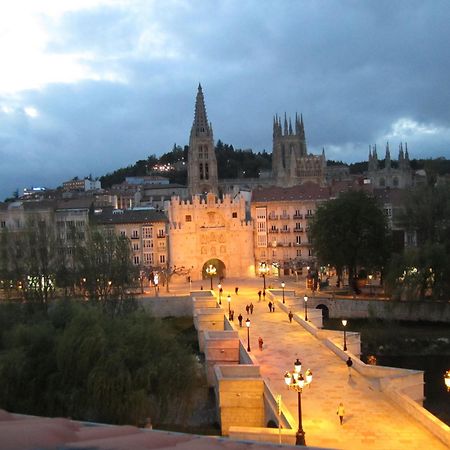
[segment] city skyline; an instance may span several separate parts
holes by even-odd
[[[193,118],[195,96],[198,83],[202,83],[208,116],[213,125],[215,141],[220,140],[237,148],[272,152],[272,119],[275,114],[292,116],[303,113],[308,151],[318,155],[324,147],[327,159],[351,162],[367,160],[369,145],[377,144],[382,158],[386,141],[390,142],[394,160],[399,143],[407,141],[411,158],[450,157],[450,113],[446,106],[450,101],[449,58],[443,47],[449,36],[450,5],[446,2],[379,2],[375,5],[333,1],[321,6],[314,2],[217,2],[213,4],[190,1],[165,2],[82,0],[69,3],[20,1],[5,7],[0,23],[3,34],[0,52],[3,61],[0,76],[0,152],[2,156],[0,197],[8,197],[18,188],[43,185],[54,187],[75,176],[99,176],[154,154],[158,156],[169,151],[174,143],[187,146]]]

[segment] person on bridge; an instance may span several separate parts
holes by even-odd
[[[243,317],[241,313],[240,313],[238,317],[239,325],[241,327],[242,327],[242,323]]]
[[[259,349],[262,350],[263,348],[263,341],[262,337],[259,337],[258,341]]]
[[[235,294],[238,295],[239,287],[235,287]]]
[[[351,358],[352,357],[348,357],[347,362],[346,360],[346,364],[348,368],[348,375],[350,379],[351,377],[351,368],[353,364],[353,362]]]
[[[253,313],[254,306],[253,303],[250,303],[249,307],[250,313],[250,314],[254,314]]]
[[[340,424],[343,425],[343,421],[345,412],[344,406],[342,402],[340,402],[340,404],[338,406],[337,413],[335,413],[339,416]]]
[[[260,289],[258,292],[258,301],[260,302],[261,301],[261,297],[262,293]]]
[[[269,312],[272,312],[272,303],[270,300],[268,304]]]
[[[290,310],[288,314],[289,322],[291,323],[293,318],[293,314],[291,310]]]

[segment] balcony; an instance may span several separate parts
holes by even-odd
[[[279,231],[282,233],[290,233],[290,228],[284,228]]]
[[[293,217],[293,219],[303,219],[303,215],[301,214],[294,214]]]
[[[277,233],[280,231],[277,229],[269,229],[268,232],[271,233]]]
[[[159,234],[158,233],[157,238],[166,238],[166,235],[164,234]]]
[[[268,219],[271,220],[278,220],[279,216],[278,215],[270,214],[269,213]]]
[[[305,230],[301,227],[300,229],[300,227],[296,227],[292,230],[296,233],[303,233],[304,231]]]
[[[289,220],[290,218],[291,217],[287,214],[284,214],[280,216],[280,219],[283,220]]]

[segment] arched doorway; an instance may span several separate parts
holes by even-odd
[[[214,258],[205,262],[202,268],[202,278],[204,279],[208,279],[210,278],[206,271],[207,267],[211,265],[216,268],[216,275],[213,277],[219,280],[221,277],[224,278],[226,277],[226,268],[224,262],[216,258]]]
[[[329,309],[326,305],[322,304],[318,304],[320,305],[317,305],[316,309],[321,309],[322,311],[322,318],[324,319],[328,319],[329,317]]]

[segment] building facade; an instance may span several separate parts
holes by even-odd
[[[167,223],[167,219],[164,213],[152,209],[142,208],[124,210],[114,209],[111,207],[96,208],[94,212],[93,221],[97,224],[113,231],[118,235],[125,236],[130,239],[132,248],[132,259],[134,265],[149,269],[156,267],[164,267],[169,263],[168,256],[168,238],[166,230]]]
[[[216,268],[218,277],[254,276],[253,235],[252,223],[247,219],[245,200],[241,197],[232,198],[226,194],[222,200],[213,193],[209,193],[205,196],[195,196],[190,200],[183,200],[178,197],[173,197],[167,206],[170,239],[169,244],[169,250],[171,265],[188,269],[194,279],[207,278],[206,268],[211,264]]]
[[[308,238],[308,223],[313,216],[319,204],[330,199],[329,189],[313,183],[308,183],[288,188],[275,187],[256,189],[252,194],[251,210],[254,226],[254,244],[255,268],[259,267],[260,263],[265,262],[271,269],[272,274],[289,274],[296,273],[302,267],[313,266],[315,262],[313,251]]]

